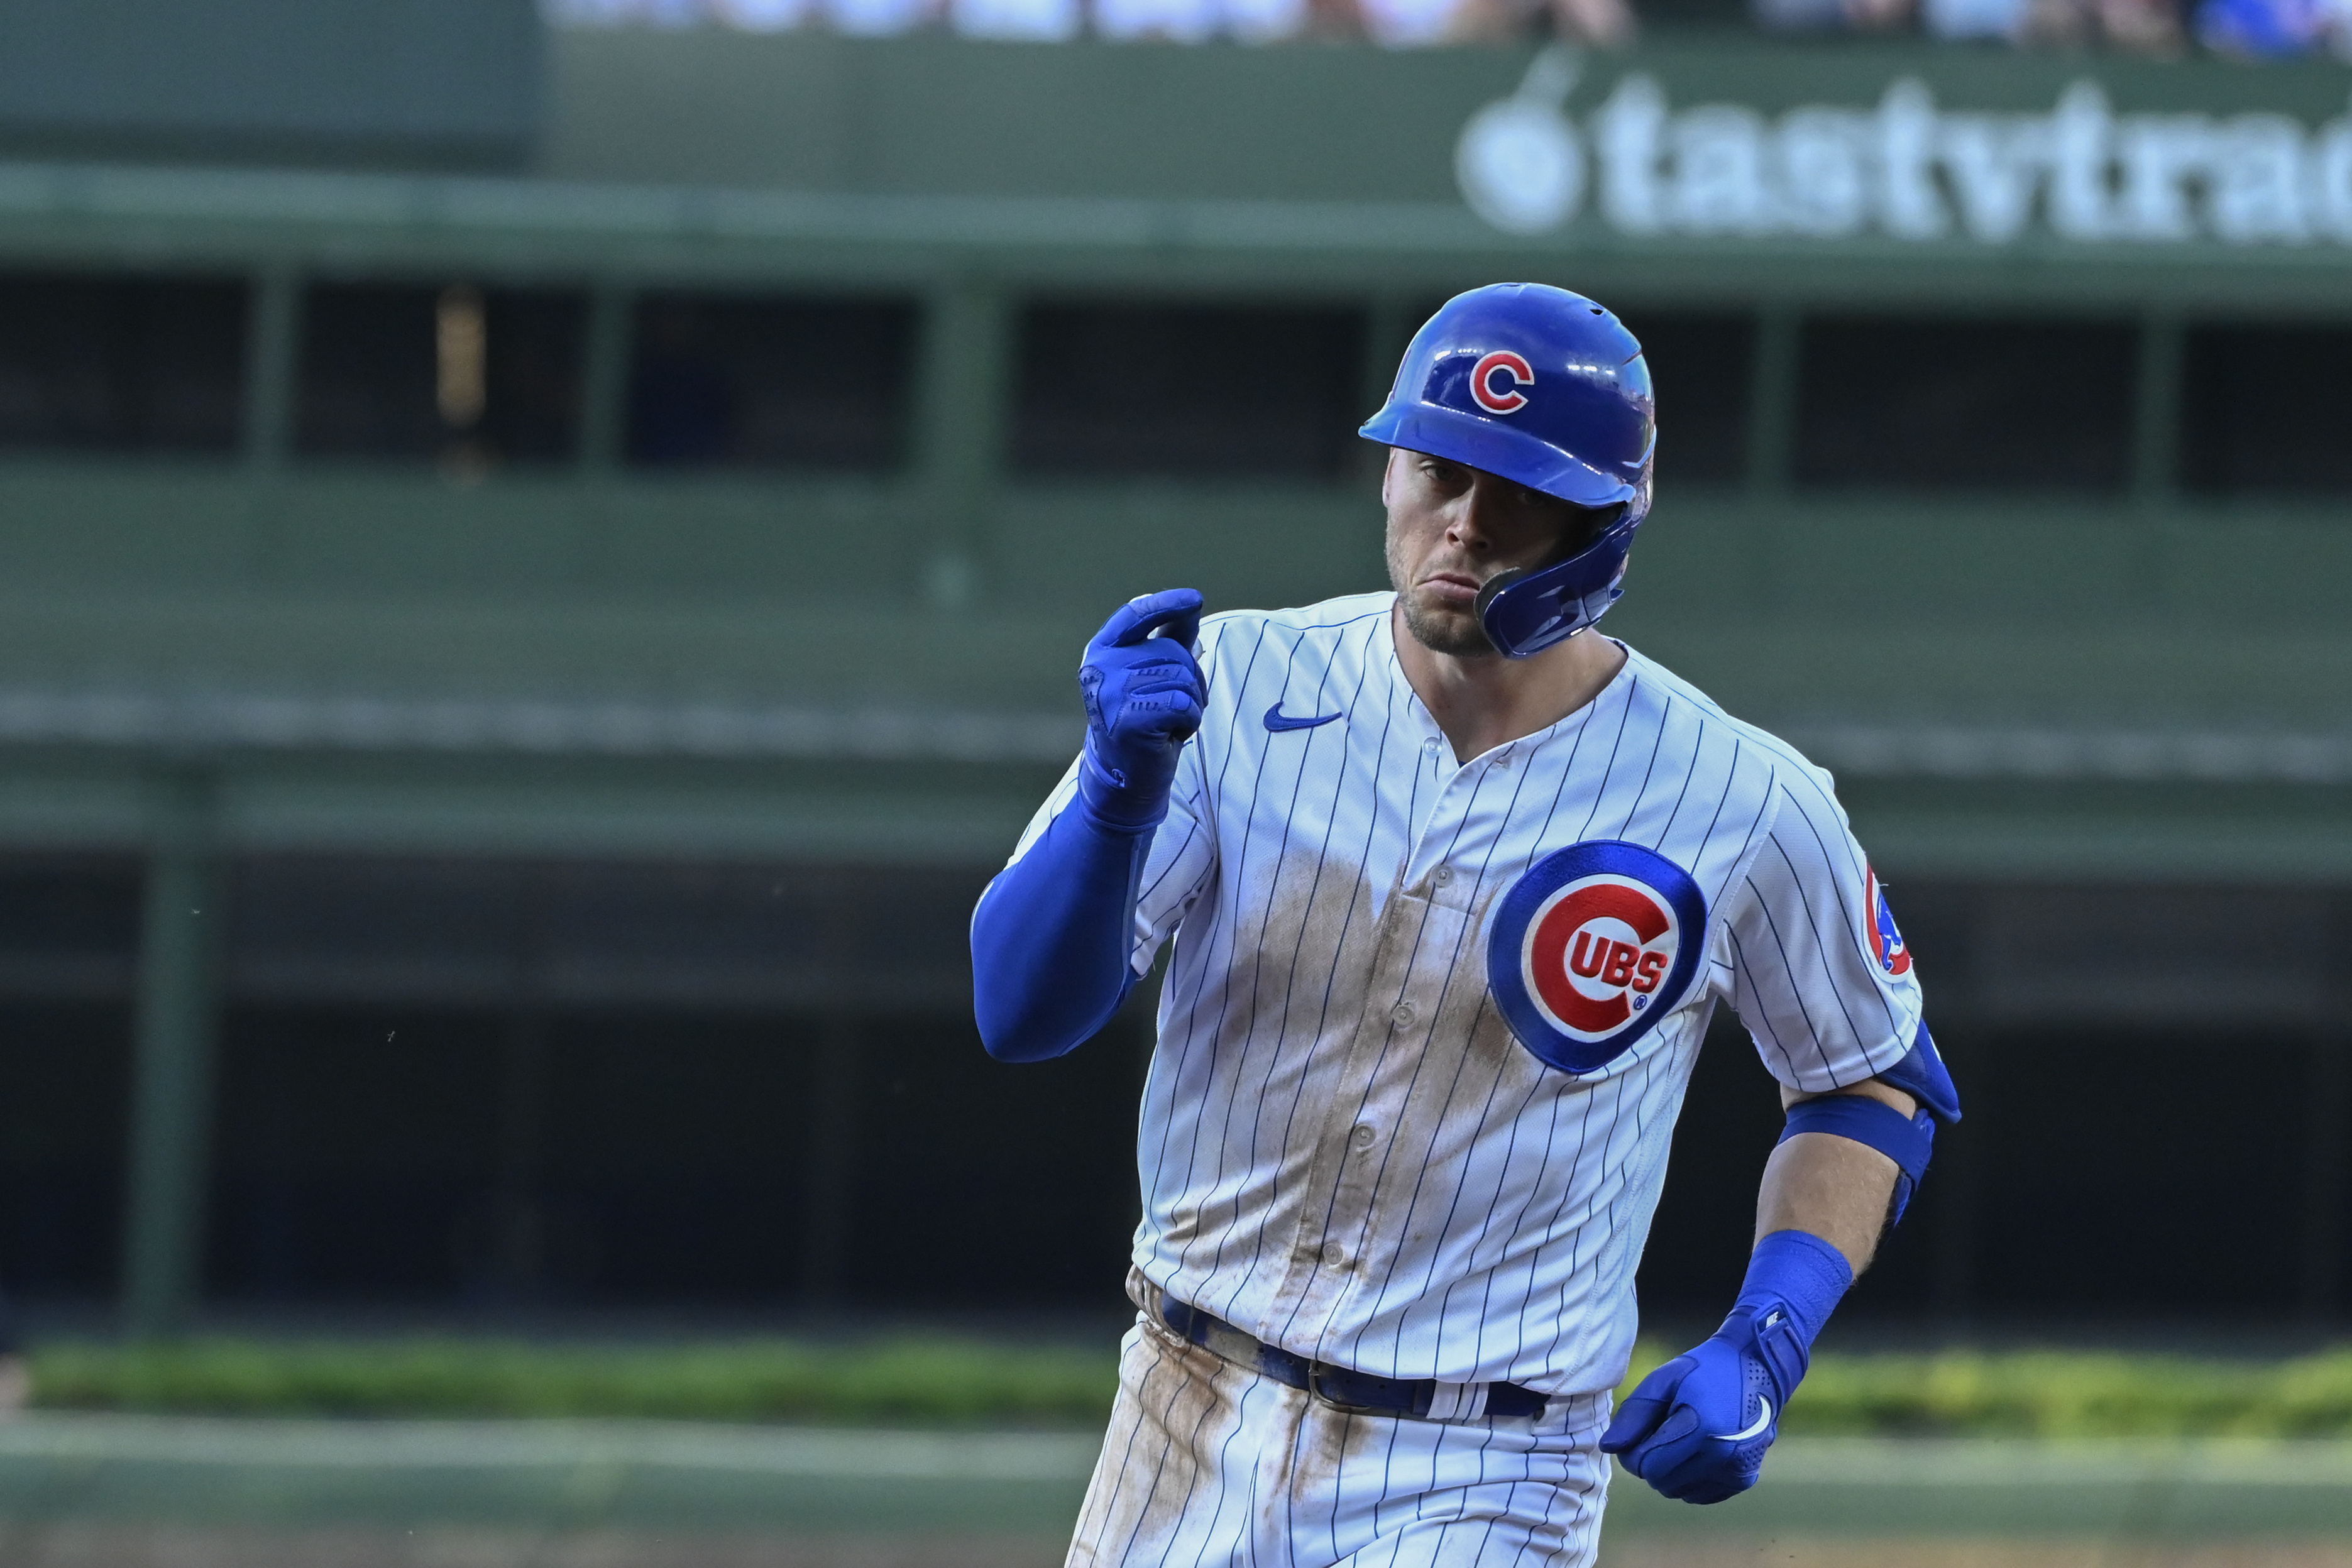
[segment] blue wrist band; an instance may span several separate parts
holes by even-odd
[[[1783,1311],[1807,1351],[1854,1278],[1843,1254],[1826,1240],[1809,1232],[1792,1229],[1773,1232],[1761,1239],[1755,1249],[1732,1316],[1765,1317],[1776,1307]]]
[[[1842,1253],[1823,1239],[1801,1230],[1782,1230],[1767,1235],[1754,1249],[1740,1294],[1718,1335],[1736,1344],[1744,1343],[1769,1369],[1783,1407],[1809,1368],[1811,1346],[1853,1281],[1853,1270]]]
[[[1888,1156],[1899,1167],[1891,1222],[1898,1223],[1931,1161],[1936,1120],[1926,1109],[1908,1118],[1883,1102],[1858,1094],[1832,1094],[1801,1103],[1789,1110],[1780,1142],[1802,1133],[1822,1133],[1858,1142]]]

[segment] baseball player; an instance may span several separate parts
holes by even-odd
[[[1365,437],[1384,444],[1389,592],[1203,618],[1198,593],[1159,591],[1118,609],[1084,653],[1085,747],[978,905],[972,926],[977,1019],[990,1051],[1011,1061],[1060,1055],[1098,1030],[1172,937],[1139,1138],[1143,1210],[1128,1284],[1140,1315],[1124,1343],[1118,1398],[1068,1559],[1084,1564],[1591,1563],[1612,1455],[1667,1497],[1712,1503],[1752,1486],[1819,1332],[1926,1170],[1936,1121],[1959,1109],[1925,1026],[1914,966],[1823,771],[1592,625],[1616,598],[1652,490],[1654,395],[1638,342],[1599,304],[1552,287],[1507,283],[1459,295],[1421,328]],[[1611,1417],[1636,1333],[1633,1282],[1694,1060],[1717,1003],[1735,1008],[1783,1091],[1788,1131],[1765,1167],[1747,1281],[1719,1332],[1644,1379]]]

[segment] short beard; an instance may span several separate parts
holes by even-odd
[[[1461,658],[1493,656],[1497,651],[1476,615],[1467,618],[1466,624],[1449,613],[1441,618],[1422,609],[1409,591],[1400,591],[1399,601],[1407,630],[1418,643],[1433,653]]]
[[[1385,543],[1384,558],[1408,632],[1430,652],[1459,658],[1472,658],[1494,655],[1497,652],[1475,612],[1464,627],[1450,615],[1429,612],[1416,602],[1396,538],[1391,534]]]

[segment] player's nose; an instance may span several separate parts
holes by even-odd
[[[1454,498],[1448,513],[1447,539],[1463,549],[1480,553],[1492,549],[1496,537],[1494,523],[1499,497],[1497,487],[1482,476]]]

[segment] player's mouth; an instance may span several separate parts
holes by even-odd
[[[1475,607],[1481,583],[1476,578],[1459,572],[1435,572],[1423,577],[1418,585],[1427,597],[1449,607],[1469,610]]]

